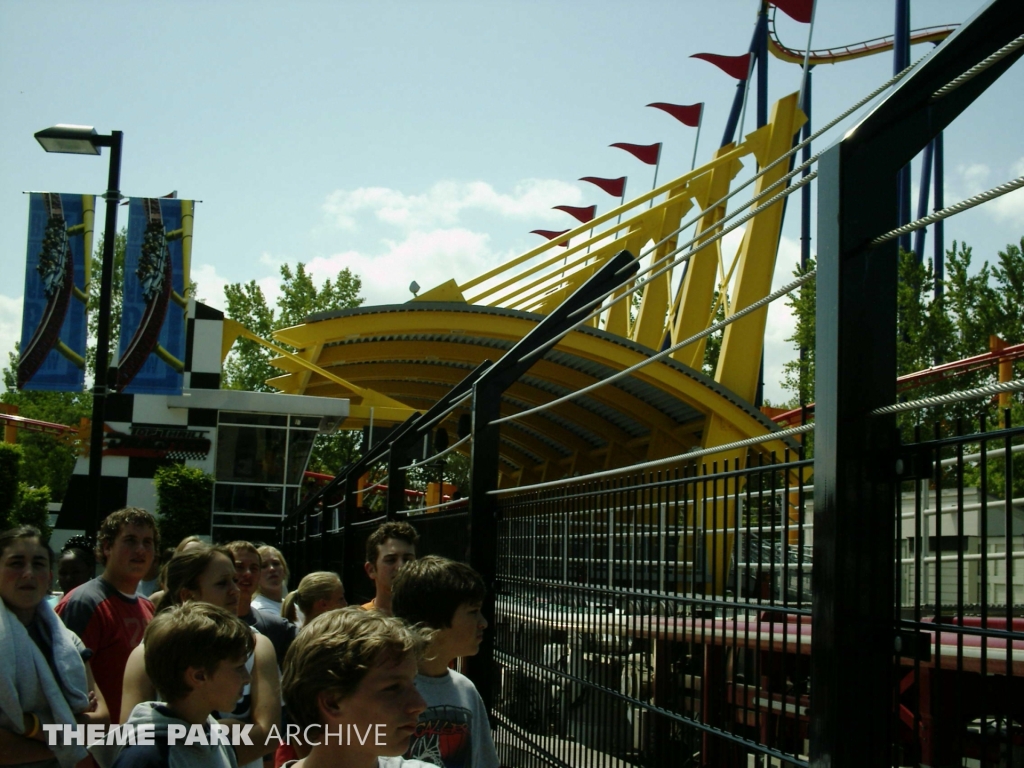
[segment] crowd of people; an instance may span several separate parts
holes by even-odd
[[[101,524],[94,545],[83,536],[68,541],[57,559],[37,529],[25,525],[0,534],[0,765],[30,765],[42,768],[152,768],[163,766],[243,768],[427,768],[498,768],[498,761],[484,704],[471,681],[452,668],[455,659],[476,654],[488,624],[481,614],[485,583],[468,565],[434,556],[417,557],[418,532],[406,522],[383,523],[367,540],[365,569],[376,590],[372,601],[348,608],[342,579],[334,572],[311,572],[289,593],[287,561],[277,548],[240,540],[216,546],[191,535],[160,556],[157,522],[146,510],[130,508],[111,513]],[[80,726],[149,730],[150,740],[61,738]],[[55,569],[63,595],[55,604],[51,593]]]

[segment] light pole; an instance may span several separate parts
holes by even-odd
[[[106,395],[110,379],[108,367],[113,268],[118,206],[121,198],[119,186],[122,140],[122,131],[113,131],[108,135],[98,134],[92,126],[58,125],[35,133],[35,137],[46,152],[100,155],[102,146],[111,148],[107,189],[103,196],[106,204],[103,257],[100,288],[100,302],[97,335],[97,348],[94,372],[93,403],[89,459],[89,488],[87,508],[91,513],[95,531],[104,517],[101,501],[102,455]]]

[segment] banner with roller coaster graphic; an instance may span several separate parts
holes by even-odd
[[[30,197],[25,292],[17,383],[18,389],[58,391],[82,391],[84,383],[87,325],[86,312],[88,273],[87,257],[92,247],[95,196],[51,193],[32,193]]]
[[[180,394],[182,390],[186,341],[186,293],[192,232],[193,201],[163,198],[133,198],[130,203],[125,260],[122,318],[115,388],[120,392],[143,394]]]

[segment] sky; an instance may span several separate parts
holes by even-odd
[[[0,361],[20,337],[29,190],[101,194],[106,181],[107,159],[43,153],[33,133],[61,122],[124,132],[121,190],[128,196],[160,196],[172,191],[196,201],[192,275],[201,299],[222,309],[224,284],[255,280],[274,301],[281,264],[303,262],[320,281],[347,267],[362,278],[367,305],[405,302],[413,279],[425,290],[451,278],[464,281],[540,243],[530,229],[566,229],[577,222],[551,206],[597,204],[600,215],[615,201],[579,176],[629,177],[627,197],[650,189],[653,169],[608,144],[663,142],[660,182],[689,171],[696,132],[646,103],[706,103],[696,162],[706,162],[721,140],[736,82],[692,53],[745,53],[756,21],[757,0],[636,0],[626,3],[597,0],[374,0],[138,3],[0,0],[0,201]],[[946,205],[1023,174],[1024,65],[1018,63],[945,132]],[[821,125],[892,77],[892,53],[814,69],[812,125]],[[970,243],[979,264],[1024,235],[1023,189],[946,221],[946,239]],[[811,47],[835,47],[892,33],[893,0],[819,0]],[[766,339],[766,398],[777,403],[792,396],[781,388],[781,365],[797,355],[789,343],[793,320],[783,302],[770,311]],[[912,0],[912,28],[963,22],[984,4],[975,0]],[[798,206],[788,208],[774,284],[787,283],[800,254]],[[800,88],[800,66],[770,59],[769,103]],[[782,42],[802,49],[809,29],[779,13],[776,26]],[[814,145],[824,149],[855,123],[855,115]],[[914,163],[914,207],[916,211],[919,165]],[[745,131],[754,129],[752,107],[746,113]],[[913,61],[932,46],[914,46]],[[741,232],[725,241],[734,250]]]

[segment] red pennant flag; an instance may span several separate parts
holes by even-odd
[[[617,178],[612,179],[597,177],[583,177],[579,179],[594,184],[610,195],[621,198],[624,193],[627,176]]]
[[[554,239],[571,231],[567,229],[559,231],[542,230],[538,229],[539,230],[532,230],[530,234],[538,234],[550,240]],[[569,243],[568,239],[557,244],[560,246],[568,248]]]
[[[582,223],[586,223],[594,219],[596,215],[596,205],[592,205],[587,207],[578,207],[562,205],[552,207],[554,209],[564,211],[574,217]]]
[[[671,115],[684,124],[691,127],[698,127],[703,107],[703,103],[691,105],[679,105],[660,102],[647,104],[646,106],[660,109]]]
[[[715,65],[734,78],[738,80],[745,80],[748,76],[750,68],[751,55],[749,52],[738,56],[728,56],[709,53],[700,53],[692,55],[691,58],[696,58],[704,60]]]
[[[810,23],[812,19],[813,4],[814,0],[770,0],[771,4],[777,7],[797,22],[804,23]]]
[[[649,145],[641,145],[626,143],[615,143],[608,146],[622,149],[628,152],[645,164],[656,165],[660,154],[661,142]]]

